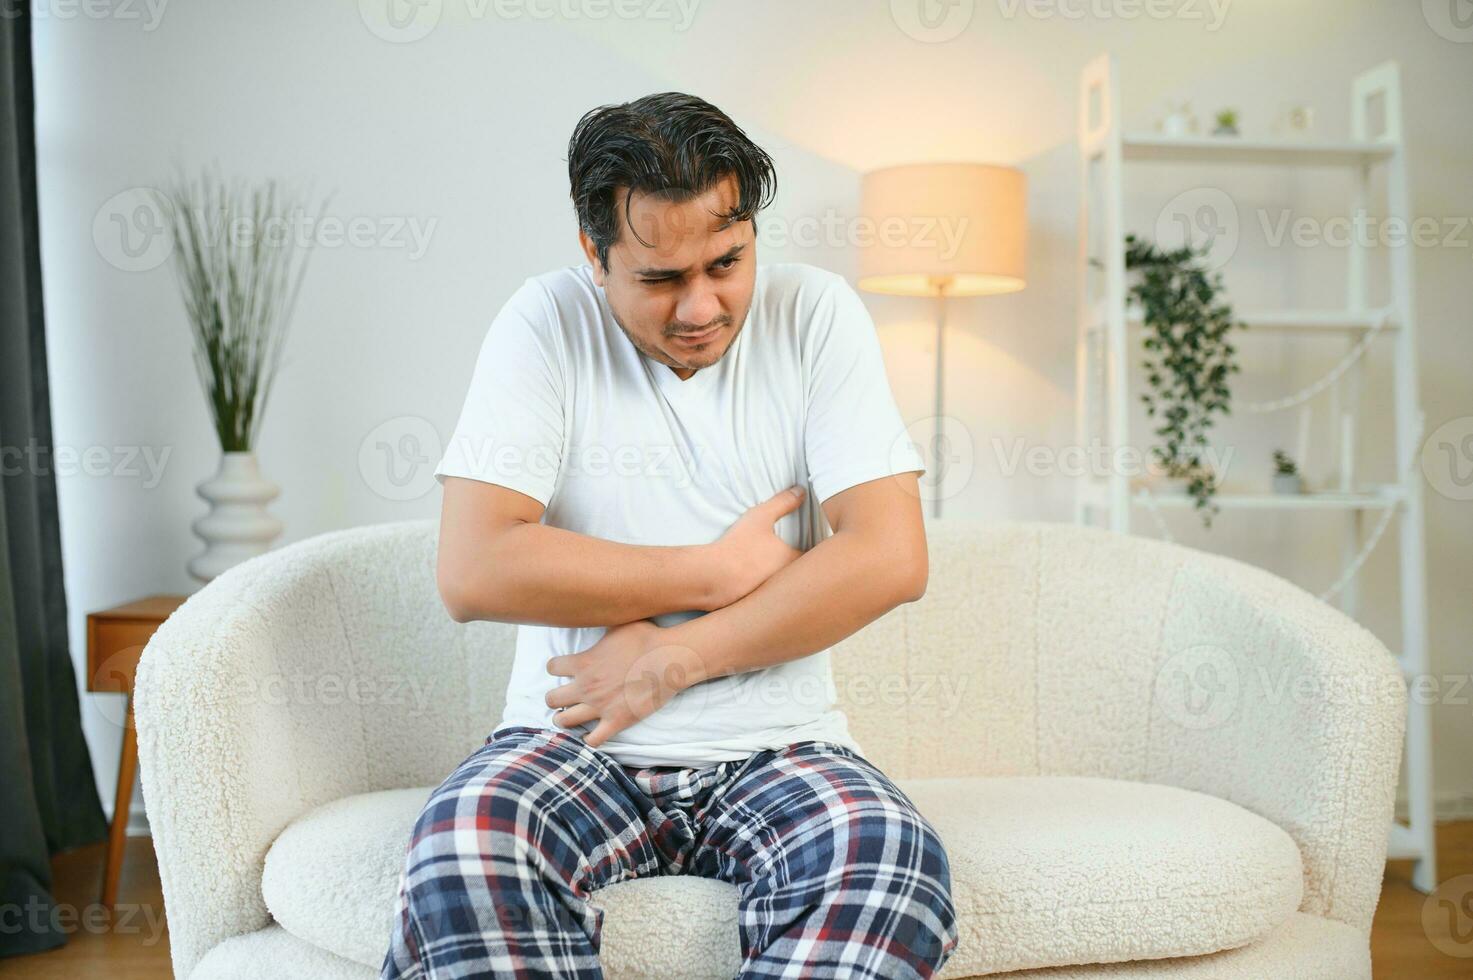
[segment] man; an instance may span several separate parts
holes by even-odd
[[[586,901],[593,890],[634,877],[685,873],[733,882],[740,892],[741,977],[932,977],[957,943],[948,860],[934,829],[890,780],[863,756],[836,704],[827,648],[891,609],[924,594],[928,568],[916,473],[925,470],[893,403],[871,318],[842,277],[799,263],[756,268],[755,216],[776,190],[772,162],[722,111],[691,95],[665,93],[591,111],[574,128],[567,164],[586,264],[526,279],[487,330],[459,422],[435,474],[445,487],[437,575],[446,608],[455,619],[521,623],[504,717],[485,743],[432,794],[415,828],[400,886],[397,924],[383,978],[597,977],[602,913]]]

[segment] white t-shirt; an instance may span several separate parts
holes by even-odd
[[[759,265],[747,320],[719,361],[682,381],[671,368],[640,353],[619,327],[587,263],[527,278],[492,321],[481,347],[459,421],[434,475],[465,477],[509,487],[544,503],[543,523],[616,542],[647,545],[693,545],[715,541],[750,507],[795,484],[809,489],[799,510],[776,523],[779,536],[805,551],[831,532],[818,504],[846,488],[881,477],[926,468],[894,404],[872,318],[844,277],[806,264]],[[809,739],[837,742],[862,752],[837,704],[828,649],[783,664],[705,681],[682,691],[656,712],[610,738],[600,748],[624,765],[706,765]],[[515,660],[502,723],[557,729],[544,695],[569,679],[546,673],[549,657],[589,649],[605,629],[519,625]],[[694,610],[654,618],[667,627],[703,613]],[[587,735],[593,722],[567,730]]]

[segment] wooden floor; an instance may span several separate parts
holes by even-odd
[[[143,838],[130,839],[119,892],[120,913],[112,927],[97,928],[97,906],[104,852],[100,844],[58,856],[54,862],[56,899],[74,909],[72,915],[83,922],[63,948],[35,956],[0,959],[0,980],[78,980],[85,977],[112,980],[150,980],[170,977],[166,929],[163,925],[161,892],[150,840]],[[1473,977],[1473,920],[1467,919],[1473,906],[1473,888],[1463,890],[1463,894],[1442,896],[1454,902],[1442,914],[1458,909],[1462,943],[1451,948],[1462,956],[1449,954],[1449,939],[1441,937],[1436,945],[1423,929],[1423,909],[1428,899],[1410,886],[1410,861],[1389,861],[1371,937],[1374,976],[1379,980],[1468,980]],[[1473,821],[1440,825],[1437,832],[1442,881],[1473,874]]]

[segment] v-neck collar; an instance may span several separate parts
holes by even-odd
[[[707,391],[714,385],[723,366],[734,352],[730,347],[715,364],[698,369],[689,378],[682,380],[669,366],[646,355],[642,351],[638,352],[649,373],[662,390],[676,397]]]

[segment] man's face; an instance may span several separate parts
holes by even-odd
[[[635,193],[629,204],[629,221],[609,251],[609,269],[601,269],[592,240],[580,229],[580,241],[618,323],[635,347],[649,357],[672,368],[682,380],[720,360],[742,327],[750,306],[755,279],[756,247],[752,221],[742,221],[723,226],[723,215],[735,206],[739,196],[736,178],[728,175],[704,193],[678,204],[651,194]],[[622,188],[615,196],[622,217],[624,197]]]

